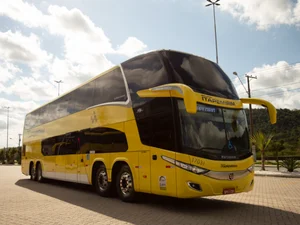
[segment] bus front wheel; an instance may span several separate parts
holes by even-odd
[[[106,169],[104,165],[100,165],[96,173],[96,180],[95,185],[96,189],[100,196],[105,197],[109,197],[111,194],[111,184],[112,183],[108,182],[108,177]]]
[[[136,194],[134,188],[133,177],[130,169],[128,165],[123,165],[120,170],[117,177],[116,184],[117,192],[121,200],[125,202],[132,202],[135,200]]]

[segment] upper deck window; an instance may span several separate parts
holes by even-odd
[[[168,75],[161,60],[159,56],[156,52],[152,52],[154,53],[150,53],[136,57],[125,62],[122,65],[126,79],[128,84],[129,90],[134,107],[143,103],[150,99],[145,99],[139,98],[136,93],[137,91],[150,88],[164,84],[169,83]]]
[[[121,69],[117,68],[100,77],[93,81],[95,84],[94,101],[93,105],[101,104],[109,102],[116,102],[125,101],[127,100],[127,96],[126,89],[123,77],[122,76]]]
[[[176,52],[169,51],[165,53],[173,70],[174,82],[181,83],[185,84],[191,87],[195,91],[205,94],[211,95],[224,98],[235,99],[239,99],[238,95],[232,83],[229,78],[224,72],[217,64],[210,61],[206,59],[188,54]]]

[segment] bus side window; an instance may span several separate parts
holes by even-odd
[[[76,154],[79,148],[78,141],[78,136],[79,138],[78,132],[75,132],[71,134],[66,134],[63,138],[62,136],[61,143],[59,145],[59,149],[58,154],[61,155]]]
[[[42,148],[41,150],[43,155],[48,156],[55,155],[55,151],[52,151],[52,149],[55,144],[55,137],[51,137],[49,138],[48,138],[42,141]]]
[[[97,153],[118,152],[123,152],[127,151],[128,147],[128,145],[125,133],[122,132],[114,129],[106,128],[97,128],[90,130],[90,132],[87,132],[86,136],[86,140],[90,145],[90,150],[92,150],[96,152]]]
[[[175,130],[174,127],[172,113],[162,113],[158,115],[157,115],[152,118],[152,123],[153,127],[152,131],[153,133],[151,146],[173,151],[175,150],[174,142],[175,144],[174,135]]]

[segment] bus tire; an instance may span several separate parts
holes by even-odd
[[[39,182],[43,182],[44,179],[42,173],[42,168],[41,163],[39,163],[37,164],[36,173],[36,180]]]
[[[30,180],[35,181],[36,179],[36,172],[34,166],[34,164],[32,163],[30,163]]]
[[[117,176],[116,183],[116,187],[118,195],[121,200],[125,202],[131,202],[135,201],[136,193],[134,189],[134,185],[133,178],[131,171],[128,165],[122,165],[122,166]]]
[[[98,169],[97,170],[95,180],[95,186],[96,190],[100,196],[105,197],[110,197],[111,195],[111,184],[112,183],[108,182],[108,175],[106,169],[104,165],[100,165]]]

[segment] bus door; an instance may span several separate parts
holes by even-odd
[[[63,155],[57,155],[55,159],[56,160],[55,167],[55,179],[61,180],[65,180],[65,156]]]
[[[43,166],[43,176],[47,178],[51,178],[54,179],[56,178],[55,169],[56,160],[55,145],[56,141],[55,137],[51,137],[42,141],[42,154],[44,155]]]
[[[89,180],[88,180],[90,168],[90,164],[91,160],[90,159],[90,153],[91,145],[90,140],[89,140],[87,135],[85,135],[85,131],[81,131],[79,136],[78,141],[79,150],[77,155],[78,165],[78,182],[81,183],[85,184],[89,184]]]
[[[60,136],[57,141],[58,141],[55,145],[55,151],[56,155],[55,162],[55,179],[61,180],[65,180],[65,157],[66,157],[64,149],[64,136]]]
[[[66,135],[65,140],[62,146],[61,147],[65,155],[65,180],[68,181],[74,182],[78,182],[78,157],[77,153],[79,149],[79,141],[78,132],[73,132],[75,133],[68,134]]]
[[[150,149],[146,150],[139,151],[139,177],[140,191],[148,193],[151,193],[151,186],[150,161]]]
[[[167,160],[175,160],[175,152],[169,151],[164,150],[153,147],[151,147],[151,186],[152,193],[170,196],[176,196],[176,175],[175,170],[176,172],[174,165],[168,162]]]

